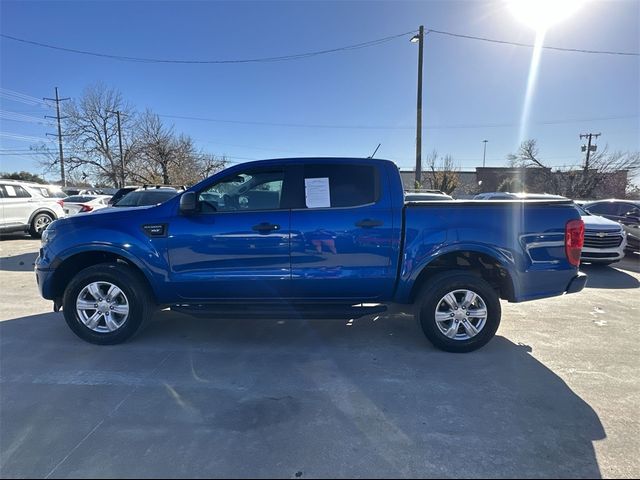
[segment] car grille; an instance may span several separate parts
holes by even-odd
[[[622,234],[619,232],[605,232],[594,230],[585,230],[584,247],[591,248],[617,248],[622,244],[623,238]]]
[[[619,254],[620,253],[614,252],[601,252],[591,253],[583,252],[582,256],[580,257],[584,260],[595,259],[599,259],[618,258]]]

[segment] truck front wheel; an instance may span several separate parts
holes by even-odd
[[[417,299],[417,314],[419,322],[424,333],[434,346],[445,351],[459,353],[469,352],[482,347],[494,337],[500,323],[501,309],[498,294],[484,279],[471,274],[451,272],[437,275],[428,280],[428,284],[424,287]]]
[[[74,277],[65,290],[63,301],[63,311],[66,322],[73,332],[82,339],[93,344],[108,345],[121,343],[132,337],[140,328],[154,310],[152,299],[144,280],[128,266],[118,263],[104,263],[85,268]]]

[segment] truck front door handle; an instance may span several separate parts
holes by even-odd
[[[271,231],[276,231],[280,229],[280,226],[276,224],[272,224],[267,222],[263,222],[261,223],[253,226],[252,229],[261,233],[267,233]]]
[[[364,219],[354,224],[358,227],[365,228],[371,228],[384,225],[383,224],[383,222],[379,220],[371,219]]]

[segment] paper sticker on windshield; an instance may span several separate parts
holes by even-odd
[[[330,197],[329,178],[305,178],[305,196],[307,208],[326,208],[330,207]]]

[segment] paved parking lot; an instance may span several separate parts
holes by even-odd
[[[503,304],[503,323],[495,340],[473,354],[455,355],[436,351],[426,340],[411,317],[399,314],[357,320],[351,325],[341,321],[202,320],[162,311],[144,333],[128,344],[103,348],[79,341],[67,328],[61,314],[51,313],[51,303],[39,298],[31,267],[40,243],[13,235],[0,240],[0,477],[347,477],[636,477],[640,475],[640,328],[640,259],[627,259],[616,267],[584,267],[590,278],[588,288],[579,294],[523,304]]]

